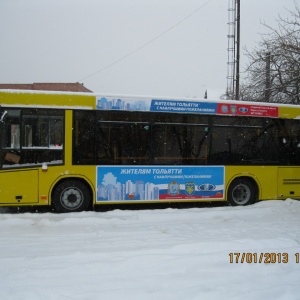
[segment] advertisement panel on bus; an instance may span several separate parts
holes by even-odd
[[[226,115],[246,116],[265,117],[273,117],[277,118],[279,114],[278,107],[267,105],[249,104],[224,102],[212,102],[185,100],[167,100],[146,98],[128,97],[102,97],[97,99],[96,106],[98,110],[132,110],[141,111],[164,112],[192,113],[199,114]]]
[[[224,199],[224,166],[166,166],[97,166],[97,202],[106,201],[152,201],[169,199],[176,200],[185,200],[190,199],[200,200]]]

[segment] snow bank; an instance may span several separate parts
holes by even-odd
[[[134,210],[123,211],[119,210],[104,212],[89,212],[64,214],[42,213],[0,214],[0,263],[1,267],[0,280],[0,299],[103,299],[116,300],[191,299],[299,299],[300,289],[300,265],[295,254],[300,253],[300,202],[291,199],[284,201],[268,201],[245,207],[217,207],[182,209]],[[276,253],[274,263],[257,262],[247,263],[245,258],[241,263],[243,252],[253,259],[256,252],[258,259],[261,253]],[[230,262],[230,253],[241,253],[238,262]],[[288,263],[278,261],[285,252],[288,257]]]

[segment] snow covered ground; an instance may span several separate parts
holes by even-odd
[[[46,213],[0,213],[0,299],[40,299],[72,299],[145,300],[162,299],[166,300],[233,299],[280,299],[284,300],[300,299],[300,266],[298,253],[300,253],[300,202],[289,199],[285,201],[268,201],[245,207],[212,206],[208,207],[176,209],[114,210],[103,212],[90,212],[63,214]],[[240,257],[232,254],[233,263],[230,262],[230,253],[239,253]],[[265,253],[275,253],[269,256]]]

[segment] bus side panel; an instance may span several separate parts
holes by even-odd
[[[300,168],[298,167],[279,167],[278,170],[278,194],[280,198],[287,198],[289,197],[294,198],[299,198],[300,196]]]
[[[70,166],[66,165],[58,166],[52,166],[50,165],[45,169],[43,171],[41,167],[40,171],[40,175],[39,173],[40,178],[39,187],[40,198],[39,205],[46,205],[51,204],[51,195],[55,189],[55,186],[63,180],[82,180],[91,191],[92,196],[94,205],[95,201],[95,166]]]
[[[20,170],[1,172],[0,175],[0,194],[1,192],[0,204],[31,204],[38,203],[38,185],[39,180],[38,175],[38,169],[32,169],[30,170]]]
[[[278,166],[226,166],[225,170],[226,182],[226,190],[228,190],[230,184],[235,178],[244,177],[248,177],[254,180],[257,186],[258,190],[258,200],[269,200],[278,199],[277,188],[277,172]]]

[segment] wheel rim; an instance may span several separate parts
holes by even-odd
[[[251,193],[250,189],[247,185],[243,184],[239,184],[233,189],[232,194],[232,198],[234,202],[240,205],[246,204],[250,199],[251,195]]]
[[[73,187],[72,187],[64,190],[61,195],[61,204],[66,208],[69,210],[74,210],[81,206],[83,202],[84,197],[81,191]]]

